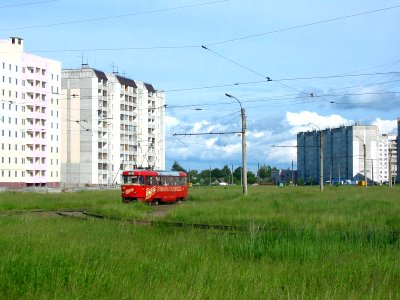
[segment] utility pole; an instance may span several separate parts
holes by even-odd
[[[247,166],[246,168],[247,163],[246,144],[246,120],[245,111],[241,104],[241,103],[236,97],[226,93],[225,94],[227,97],[235,99],[239,104],[241,109],[242,129],[241,133],[242,137],[242,176],[243,194],[246,196],[248,192],[247,189]]]
[[[389,187],[392,187],[392,170],[391,163],[392,165],[391,160],[391,152],[390,143],[388,146],[388,154],[389,158],[388,163],[388,167]]]
[[[356,135],[354,136],[357,137],[363,144],[363,153],[364,169],[365,185],[366,189],[368,185],[367,169],[366,160],[366,146],[365,141]]]
[[[211,186],[211,167],[210,165],[209,174],[209,186]]]
[[[323,159],[323,143],[322,132],[320,129],[320,191],[323,191]]]
[[[320,162],[320,190],[322,193],[324,184],[323,179],[324,181],[323,176],[323,141],[322,132],[320,128],[316,125],[312,123],[309,124],[316,126],[319,130],[319,144],[320,152],[319,150]]]
[[[367,189],[368,183],[367,171],[366,158],[366,145],[364,141],[363,146],[364,155],[363,153],[364,159],[364,165],[365,181],[366,187]]]
[[[372,184],[374,187],[374,166],[373,159],[371,159],[372,171]]]
[[[231,170],[231,184],[233,185],[234,182],[233,177],[233,172],[234,172],[233,168],[233,164],[232,163]]]

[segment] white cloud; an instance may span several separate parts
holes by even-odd
[[[256,132],[248,131],[247,132],[247,136],[256,138],[260,138],[265,136],[265,133],[260,131],[254,131]]]
[[[178,124],[179,126],[180,121],[175,117],[170,116],[166,115],[165,118],[165,125],[167,130],[171,129],[177,126]]]
[[[397,121],[395,120],[383,120],[379,118],[376,118],[375,121],[372,122],[372,125],[374,125],[378,126],[379,130],[380,133],[383,134],[392,133],[396,133],[397,127]]]
[[[194,133],[198,133],[203,126],[210,124],[206,121],[200,121],[202,122],[198,122],[194,123],[193,127],[193,131]]]
[[[327,116],[319,115],[317,112],[303,111],[298,113],[286,112],[286,122],[293,127],[291,131],[294,134],[301,131],[305,131],[310,130],[314,127],[315,128],[314,124],[322,130],[328,128],[333,128],[338,127],[342,125],[350,125],[351,121],[342,117],[341,115],[334,114]]]

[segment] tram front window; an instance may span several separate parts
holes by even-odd
[[[144,183],[144,176],[124,176],[124,184],[141,185],[145,184]]]

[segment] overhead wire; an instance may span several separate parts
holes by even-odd
[[[239,37],[221,41],[205,44],[203,45],[207,47],[209,46],[213,46],[237,41],[247,39],[268,35],[286,31],[302,28],[313,26],[326,23],[347,19],[364,15],[376,13],[400,8],[400,5],[396,5],[388,7],[382,8],[348,15],[313,22],[289,27],[270,31],[262,33],[255,34]]]
[[[157,9],[146,11],[131,13],[129,13],[118,15],[102,17],[86,19],[62,22],[38,25],[26,26],[11,28],[0,29],[0,31],[19,30],[31,29],[51,27],[65,25],[77,24],[97,21],[101,21],[113,19],[123,18],[135,16],[140,15],[144,15],[158,13],[168,11],[178,10],[188,8],[204,6],[209,5],[232,1],[230,0],[218,0],[216,1],[205,2],[194,4],[184,5],[173,7],[167,8]]]
[[[0,6],[0,9],[16,7],[28,6],[33,5],[48,3],[53,2],[57,2],[61,0],[45,0],[47,1],[42,1],[30,2],[26,3],[12,4],[8,5]]]

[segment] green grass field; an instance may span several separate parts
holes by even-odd
[[[189,198],[184,204],[155,207],[139,203],[123,204],[118,191],[98,191],[56,194],[0,193],[0,299],[284,299],[400,299],[400,187],[328,187],[321,193],[317,187],[250,187],[248,197],[242,197],[240,187],[203,187],[191,189]],[[65,210],[87,211],[105,218],[83,218],[61,217],[52,212]],[[168,214],[160,215],[153,213],[162,208],[167,209]],[[152,221],[151,226],[143,221]]]

